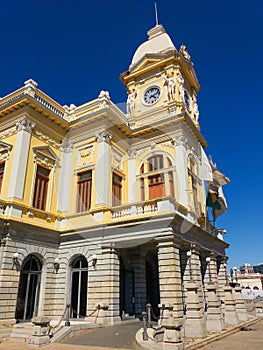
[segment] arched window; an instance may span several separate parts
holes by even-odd
[[[139,177],[140,197],[142,201],[149,199],[161,198],[166,196],[170,196],[174,198],[175,194],[174,187],[174,179],[172,163],[168,156],[161,154],[156,154],[146,159],[146,161],[141,165]]]
[[[40,261],[36,256],[32,255],[28,255],[25,259],[22,265],[21,270],[17,300],[16,311],[16,320],[21,321],[30,320],[34,316],[38,316],[39,302],[40,286],[42,265]]]
[[[188,159],[188,182],[192,207],[194,211],[197,215],[200,215],[201,214],[199,202],[198,197],[198,183],[197,170],[196,163],[193,157],[190,156]]]
[[[76,318],[83,318],[86,316],[87,298],[87,294],[88,272],[88,264],[87,260],[84,256],[80,255],[74,259],[71,265],[71,287],[70,292],[71,308],[71,317]]]

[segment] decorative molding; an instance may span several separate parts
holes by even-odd
[[[106,91],[102,90],[99,95],[98,97],[99,99],[99,107],[100,109],[104,108],[109,107],[110,96],[108,91]]]
[[[44,134],[38,130],[35,130],[34,133],[37,137],[46,142],[57,148],[59,148],[63,145],[60,143],[58,143],[52,138],[47,135]]]
[[[26,132],[32,133],[33,130],[36,124],[25,118],[24,119],[16,123],[16,126],[17,132],[24,131],[28,131]]]
[[[24,82],[24,86],[25,90],[24,89],[24,94],[27,94],[33,97],[34,97],[37,89],[38,83],[31,79],[28,80]]]
[[[85,167],[93,163],[94,163],[94,144],[89,144],[77,149],[77,166],[80,167]]]
[[[114,146],[112,149],[112,167],[118,170],[120,170],[122,171],[124,167],[123,168],[124,160],[124,153],[123,153],[116,148]]]
[[[17,132],[17,128],[16,126],[12,126],[14,127],[10,128],[7,130],[1,133],[0,134],[0,140],[13,135]]]
[[[5,161],[9,160],[10,153],[12,149],[13,146],[11,145],[0,141],[0,161]]]

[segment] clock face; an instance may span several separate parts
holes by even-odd
[[[153,87],[148,88],[145,92],[143,96],[143,100],[144,104],[149,105],[151,105],[158,101],[160,97],[161,93],[161,89],[157,86],[153,86]]]

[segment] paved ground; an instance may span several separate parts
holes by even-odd
[[[86,333],[70,340],[71,344],[66,343],[56,344],[50,344],[40,348],[44,350],[116,350],[117,347],[120,350],[124,350],[137,349],[135,343],[132,341],[126,339],[128,333],[128,339],[134,339],[132,335],[136,332],[136,323],[127,325],[126,331],[122,332],[119,326],[108,327],[97,330],[97,329],[89,333]],[[240,331],[217,341],[214,341],[198,349],[203,350],[263,350],[263,319],[258,322],[253,324],[245,331]],[[0,350],[29,350],[36,349],[36,347],[30,346],[25,343],[8,341],[0,344]],[[101,346],[102,340],[106,335],[108,331],[112,334],[107,337],[107,343]],[[111,343],[113,340],[117,342],[113,346]],[[90,345],[79,345],[85,343]],[[103,336],[101,332],[106,332]],[[121,340],[121,338],[125,338],[126,340]],[[139,328],[140,324],[137,324]],[[93,342],[92,344],[88,341]]]
[[[135,334],[137,333],[138,329],[142,328],[142,321],[134,321],[132,322],[125,322],[119,325],[110,326],[96,329],[82,334],[77,337],[74,337],[62,342],[66,344],[83,345],[96,346],[102,348],[109,346],[115,349],[119,349],[123,348],[128,349],[138,349],[135,342]]]
[[[206,350],[263,350],[263,319],[262,321],[253,324],[247,327],[247,330],[237,332],[222,339],[211,343],[199,349]]]

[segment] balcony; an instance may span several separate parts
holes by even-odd
[[[185,214],[189,211],[184,207],[178,203],[171,197],[165,197],[161,198],[158,198],[151,200],[118,206],[111,208],[111,216],[112,220],[117,220],[145,216],[152,216],[158,214],[172,212],[170,213],[174,213],[178,211]]]

